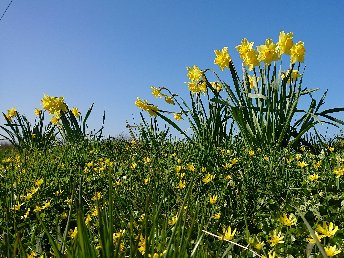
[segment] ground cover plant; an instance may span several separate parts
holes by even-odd
[[[236,48],[243,62],[242,77],[236,70],[226,47],[215,51],[214,63],[231,76],[232,82],[225,82],[214,69],[201,69],[196,66],[188,67],[190,101],[182,98],[165,87],[152,87],[152,94],[170,104],[173,111],[163,109],[145,100],[137,99],[135,104],[151,116],[141,115],[141,121],[130,127],[130,138],[105,138],[101,136],[102,129],[87,133],[87,121],[92,111],[92,105],[83,118],[77,108],[70,108],[62,97],[43,96],[41,109],[35,109],[36,121],[32,124],[14,108],[4,114],[5,121],[3,137],[12,145],[1,148],[0,179],[0,254],[6,257],[268,257],[342,257],[344,245],[344,193],[344,140],[339,136],[332,140],[325,140],[315,128],[318,123],[328,123],[340,127],[343,123],[331,114],[341,112],[343,108],[321,110],[326,94],[318,101],[312,97],[313,90],[302,87],[302,65],[305,53],[304,42],[293,43],[293,33],[281,32],[277,44],[269,39],[255,50],[252,43],[245,39]],[[290,66],[285,70],[278,69],[279,63],[288,58]],[[309,107],[299,107],[300,99],[309,97]],[[176,130],[182,136],[179,140],[170,136],[170,129]],[[180,120],[185,120],[191,129],[192,134],[183,129]],[[166,129],[159,129],[162,121],[168,123]]]

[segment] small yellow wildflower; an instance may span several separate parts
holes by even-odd
[[[302,169],[306,167],[307,166],[309,165],[304,161],[300,162],[300,160],[297,164],[297,166],[301,168]]]
[[[232,176],[230,175],[228,175],[224,178],[227,180],[231,180],[232,178]]]
[[[132,164],[131,162],[130,168],[134,170],[135,169],[136,169],[138,165],[136,164],[138,163],[134,162]]]
[[[218,199],[217,195],[212,195],[214,196],[209,196],[209,203],[212,205],[216,203],[217,201],[217,197]]]
[[[229,67],[229,64],[231,60],[231,58],[228,52],[228,47],[225,47],[221,50],[214,50],[216,57],[214,61],[214,65],[215,64],[219,65],[220,68],[223,72],[224,68]]]
[[[23,216],[21,216],[22,219],[26,219],[29,215],[30,211],[30,208],[28,208],[26,212]]]
[[[37,255],[35,251],[32,251],[31,253],[27,255],[27,258],[33,258],[37,257]]]
[[[249,150],[248,153],[250,157],[253,157],[255,155],[255,151],[253,150]]]
[[[285,226],[290,227],[294,225],[296,225],[297,221],[297,219],[295,215],[294,214],[290,214],[289,217],[287,214],[283,214],[280,218],[280,222]]]
[[[332,257],[342,252],[341,251],[341,250],[336,248],[338,247],[335,245],[333,246],[328,246],[324,247],[325,252],[328,257]]]
[[[101,199],[102,198],[102,194],[99,192],[95,192],[94,196],[91,198],[93,201],[97,201]]]
[[[98,211],[97,207],[94,207],[92,211],[91,210],[91,214],[93,217],[97,217],[98,215]]]
[[[78,233],[78,230],[76,226],[73,231],[73,229],[71,229],[70,228],[69,235],[71,239],[75,239]]]
[[[49,200],[50,201],[45,201],[45,202],[42,207],[42,209],[46,209],[50,207],[51,207],[51,201]]]
[[[38,206],[37,205],[33,211],[36,212],[41,212],[42,210],[42,208]]]
[[[39,187],[43,184],[44,180],[43,179],[39,179],[35,181],[35,186]]]
[[[226,240],[230,241],[235,238],[234,237],[234,236],[236,232],[236,229],[233,230],[233,232],[231,228],[229,225],[227,229],[225,228],[223,228],[223,235],[220,235],[222,240]]]
[[[333,172],[336,176],[336,178],[339,178],[340,176],[344,176],[344,167],[340,167],[342,168],[335,168]]]
[[[330,152],[334,152],[334,147],[328,147],[328,149]]]
[[[168,224],[171,226],[175,225],[177,221],[178,217],[178,215],[173,216],[170,220],[169,218]]]
[[[92,220],[92,218],[90,214],[87,214],[85,221],[85,224],[88,225],[89,225]]]
[[[313,182],[318,180],[319,179],[319,175],[314,173],[315,174],[309,175],[308,179]]]
[[[180,180],[177,186],[175,187],[179,189],[184,189],[186,187],[185,180]]]
[[[141,235],[140,234],[139,241],[139,245],[138,243],[139,249],[138,247],[139,252],[143,255],[145,254],[146,246],[146,242],[145,238]]]
[[[150,180],[150,178],[148,177],[144,179],[144,183],[145,185],[149,184]]]
[[[309,243],[313,244],[317,243],[316,242],[312,235],[309,235],[311,236],[306,239]],[[318,235],[318,232],[315,232],[315,235],[317,238],[319,242],[322,238],[327,237],[324,235]]]
[[[263,246],[264,248],[265,242],[263,241],[261,242],[257,242],[254,244],[254,248],[258,250],[262,250]]]
[[[276,233],[278,232],[275,230],[270,237],[271,238],[267,241],[270,242],[270,246],[273,247],[278,244],[280,243],[284,243],[283,239],[284,237],[281,232]]]
[[[190,172],[194,172],[195,170],[195,166],[193,164],[189,163],[188,165],[187,163],[187,168]]]
[[[220,219],[221,215],[220,211],[219,213],[214,213],[212,216],[212,218],[217,220]]]
[[[208,173],[202,180],[204,184],[205,183],[206,184],[212,181],[215,177],[215,175],[212,175]]]
[[[338,230],[338,226],[335,226],[331,221],[328,226],[326,222],[323,222],[323,226],[317,225],[316,230],[317,232],[322,234],[326,236],[327,237],[333,237]]]

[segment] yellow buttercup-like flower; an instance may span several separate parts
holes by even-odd
[[[214,196],[209,196],[209,203],[212,205],[216,203],[217,201],[217,197],[218,199],[217,195],[212,195]]]
[[[291,53],[291,49],[293,45],[293,33],[291,32],[287,33],[287,34],[283,31],[281,31],[279,36],[279,40],[277,44],[280,51],[280,54],[285,54],[290,55]]]
[[[261,61],[262,61],[267,65],[271,64],[271,62],[276,61],[278,61],[280,58],[280,53],[278,48],[276,44],[273,43],[272,39],[266,39],[265,44],[257,47],[258,53],[258,60]]]
[[[300,41],[292,46],[291,51],[291,57],[290,61],[292,64],[298,62],[304,62],[305,52],[304,42]]]
[[[280,243],[284,243],[283,239],[284,237],[281,232],[276,233],[278,232],[275,230],[270,237],[271,238],[267,241],[270,242],[270,246],[273,247],[278,244]]]
[[[319,179],[319,175],[314,173],[315,174],[309,175],[308,179],[313,182],[318,180]]]
[[[335,226],[331,221],[328,226],[326,222],[323,222],[323,226],[317,225],[316,230],[317,232],[322,234],[326,236],[327,237],[333,237],[336,233],[338,230],[338,226]]]
[[[297,219],[295,215],[294,214],[290,214],[289,217],[287,214],[283,214],[280,218],[280,222],[284,225],[290,227],[294,225],[296,225]]]
[[[334,246],[328,246],[324,247],[325,252],[328,257],[332,257],[342,252],[341,251],[340,249],[337,249],[336,245]]]
[[[214,50],[216,57],[214,61],[214,65],[215,64],[219,65],[220,68],[223,72],[224,68],[229,67],[229,64],[231,60],[231,58],[228,52],[228,47],[225,47],[221,50]]]
[[[222,239],[222,240],[226,240],[230,241],[235,238],[234,237],[234,236],[236,232],[236,229],[233,230],[233,232],[230,226],[229,225],[227,229],[225,228],[223,228],[223,235],[221,235]]]

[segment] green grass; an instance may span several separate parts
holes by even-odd
[[[0,252],[9,257],[23,257],[32,253],[48,257],[52,254],[62,257],[153,257],[159,255],[169,257],[226,257],[230,255],[237,257],[253,257],[253,252],[266,256],[271,249],[282,257],[306,257],[307,247],[314,256],[320,255],[319,247],[309,244],[306,239],[311,235],[303,219],[315,230],[318,224],[333,222],[339,229],[333,236],[320,239],[321,246],[335,245],[343,249],[343,177],[336,178],[332,170],[343,165],[343,149],[338,142],[333,153],[326,148],[323,153],[313,154],[309,150],[275,149],[246,149],[240,140],[220,147],[203,149],[188,142],[163,140],[154,142],[154,147],[146,141],[112,140],[87,140],[71,144],[57,145],[48,149],[27,149],[20,153],[14,150],[1,150],[2,158],[0,172],[2,216],[0,220],[1,235]],[[295,214],[298,224],[288,227],[280,223],[281,214]],[[236,232],[231,243],[217,238],[209,233],[219,236],[229,227]],[[269,240],[274,229],[282,233],[284,242],[271,247]],[[315,173],[319,175],[319,180],[311,182],[308,176]],[[216,204],[209,204],[209,195],[217,195]],[[261,251],[255,248],[256,242],[265,242]],[[78,232],[73,240],[70,232],[76,228]],[[309,164],[303,168],[298,165],[303,161]],[[207,174],[213,179],[205,184]],[[221,214],[219,220],[212,217],[217,213]],[[177,188],[181,180],[185,188]],[[87,216],[92,219],[85,224]],[[38,179],[44,179],[40,186]]]

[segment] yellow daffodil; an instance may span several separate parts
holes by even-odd
[[[153,96],[157,98],[162,96],[161,91],[162,90],[153,86],[149,87],[151,88],[152,92],[151,92]]]
[[[246,55],[249,50],[253,49],[254,42],[249,42],[245,37],[243,40],[242,38],[241,45],[239,45],[235,47],[239,54],[241,59],[244,60]]]
[[[193,82],[197,81],[201,79],[203,73],[202,72],[199,68],[199,67],[195,65],[192,67],[187,67],[188,74],[187,75],[191,82]]]
[[[229,67],[229,64],[231,60],[231,58],[228,52],[228,47],[225,47],[221,50],[214,50],[216,57],[214,61],[214,64],[217,64],[223,72],[224,68]]]
[[[11,120],[17,115],[17,111],[16,108],[12,107],[14,108],[12,108],[8,110],[7,109],[7,114],[5,115],[6,117],[9,121],[13,121]]]
[[[81,113],[80,112],[77,107],[73,107],[71,111],[72,113],[75,117],[75,118],[79,118]]]
[[[36,116],[40,116],[40,115],[42,112],[42,110],[38,108],[35,108],[34,113]]]
[[[257,47],[258,53],[258,60],[261,61],[262,61],[267,65],[271,64],[274,61],[278,61],[280,58],[280,54],[279,49],[278,49],[276,44],[273,43],[272,39],[266,39],[265,44]]]
[[[304,42],[300,41],[292,46],[291,51],[291,56],[290,61],[292,64],[298,62],[304,62],[305,52]]]
[[[285,54],[290,55],[291,53],[291,49],[293,45],[293,33],[291,32],[287,33],[287,34],[283,31],[281,31],[279,35],[279,40],[277,44],[280,51],[280,54]]]
[[[218,92],[220,92],[222,89],[222,84],[221,84],[218,82],[210,82],[211,85],[213,89],[214,89]]]

